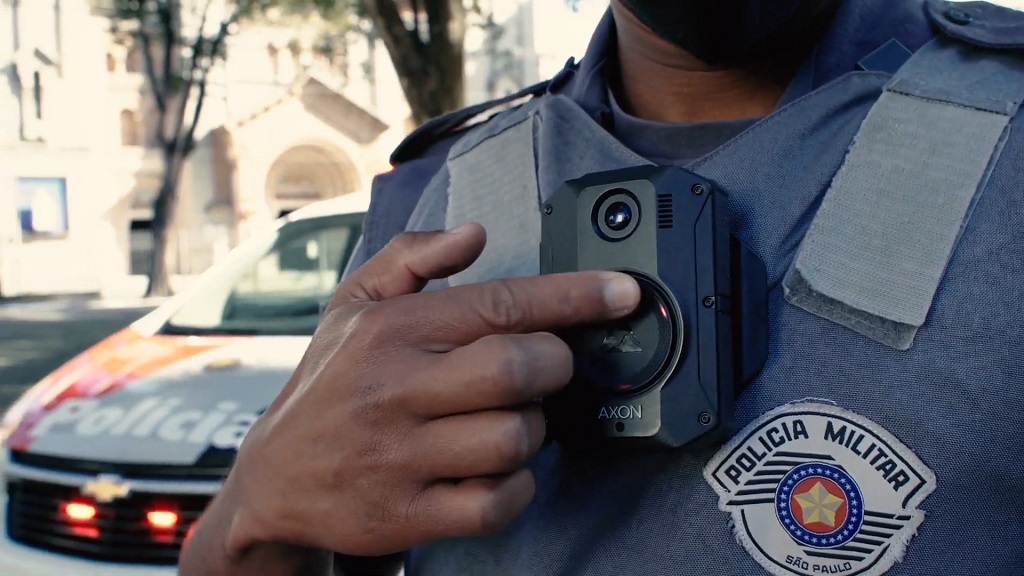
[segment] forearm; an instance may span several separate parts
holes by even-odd
[[[179,561],[179,575],[187,576],[331,576],[333,559],[331,552],[277,543],[255,543],[238,547],[230,541],[238,519],[230,502],[230,496],[222,493],[208,508],[185,543]]]

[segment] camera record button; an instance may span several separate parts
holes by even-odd
[[[662,288],[648,279],[634,275],[641,289],[641,301],[633,314],[617,322],[588,329],[578,334],[573,343],[577,374],[596,385],[603,392],[615,395],[632,395],[642,392],[657,382],[664,374],[682,333],[682,326],[676,326],[672,319],[671,305]]]

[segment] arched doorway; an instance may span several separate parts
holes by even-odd
[[[360,181],[358,171],[346,155],[335,148],[315,143],[295,145],[282,153],[274,162],[268,172],[266,184],[266,200],[272,216],[279,217],[313,202],[331,198],[356,191]]]

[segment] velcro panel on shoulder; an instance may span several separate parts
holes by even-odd
[[[900,71],[867,116],[806,235],[784,285],[788,302],[899,350],[910,349],[918,330],[925,322],[948,263],[975,204],[1002,149],[1010,121],[1024,94],[1024,74],[1018,69],[1020,62],[1006,60],[982,66],[962,65],[969,61],[981,62],[972,48],[952,45],[944,38],[926,46]]]
[[[446,227],[450,229],[469,222],[479,222],[487,230],[487,243],[481,257],[466,270],[452,276],[449,280],[451,286],[479,283],[497,278],[523,277],[536,275],[539,268],[539,251],[535,243],[523,240],[540,238],[541,231],[537,171],[534,150],[535,116],[530,114],[515,115],[498,121],[504,125],[484,127],[483,133],[469,137],[454,150],[448,161],[450,180]]]

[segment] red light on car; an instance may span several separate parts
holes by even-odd
[[[154,510],[147,513],[147,520],[152,527],[162,529],[170,529],[176,527],[178,520],[178,516],[175,512],[163,510]]]
[[[82,503],[73,502],[65,505],[64,510],[65,515],[70,519],[74,521],[84,522],[91,520],[95,517],[97,512],[95,507],[91,505]]]

